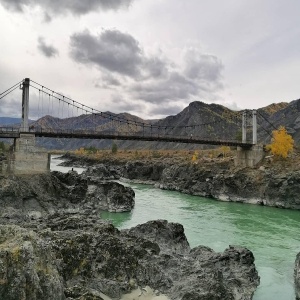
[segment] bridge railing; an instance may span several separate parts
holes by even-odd
[[[44,133],[62,135],[73,135],[74,137],[79,136],[82,138],[91,136],[107,136],[111,138],[115,138],[127,136],[128,137],[145,138],[149,137],[154,138],[168,138],[180,140],[180,139],[189,140],[201,140],[209,142],[210,141],[222,141],[222,139],[209,137],[205,137],[196,135],[191,136],[185,135],[174,135],[169,133],[151,132],[142,132],[144,131],[130,132],[125,131],[123,132],[117,132],[114,130],[106,130],[108,129],[102,131],[90,129],[64,129],[44,128],[40,128],[30,129],[30,132],[38,134],[42,134]],[[223,142],[237,143],[237,140],[227,139]],[[250,141],[246,143],[251,143]]]
[[[21,130],[20,129],[15,127],[11,127],[3,126],[4,127],[0,127],[0,132],[4,133],[8,133],[12,132],[17,133]]]
[[[223,139],[193,135],[194,136],[184,135],[175,135],[169,134],[165,132],[164,133],[151,131],[143,132],[145,131],[129,132],[117,132],[114,130],[108,130],[108,129],[101,131],[98,130],[76,129],[48,128],[42,127],[29,127],[29,131],[25,132],[19,128],[13,127],[6,127],[0,127],[0,137],[11,137],[15,138],[18,133],[30,133],[35,134],[40,137],[57,137],[91,139],[99,139],[103,138],[105,139],[136,140],[140,140],[147,141],[145,140],[172,142],[196,143],[200,144],[202,140],[202,144],[221,145],[227,145],[231,146],[236,145],[240,146],[249,147],[253,144],[250,140],[245,143],[243,143],[240,141],[228,139]]]

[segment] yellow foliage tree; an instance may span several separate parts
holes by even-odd
[[[288,154],[288,153],[293,151],[294,141],[291,135],[288,134],[286,129],[282,126],[280,126],[278,130],[274,130],[273,133],[272,143],[266,146],[267,150],[270,150],[272,154],[276,156],[280,156],[284,158],[286,158]]]
[[[80,149],[75,150],[75,154],[78,155],[84,155],[86,151],[85,150],[84,148],[80,148]]]
[[[199,152],[195,151],[192,157],[192,162],[196,162],[198,158],[198,153]]]
[[[228,146],[221,146],[220,149],[222,151],[223,157],[226,157],[227,155],[230,151],[230,147]]]

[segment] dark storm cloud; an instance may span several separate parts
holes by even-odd
[[[41,53],[45,56],[49,58],[54,57],[59,53],[57,49],[50,45],[47,45],[45,42],[43,37],[39,37],[38,40],[38,48]]]
[[[76,15],[83,15],[94,11],[105,10],[116,10],[122,8],[127,7],[135,0],[62,0],[0,0],[0,3],[6,8],[14,11],[23,12],[25,7],[30,7],[28,8],[36,7],[40,7],[52,15],[57,14],[61,14],[70,13]]]
[[[109,71],[132,77],[139,77],[141,74],[140,69],[143,64],[143,58],[142,50],[136,40],[131,35],[115,30],[107,30],[96,36],[91,35],[89,31],[73,34],[70,39],[71,57],[76,61],[85,64],[95,65],[100,68],[103,68]]]

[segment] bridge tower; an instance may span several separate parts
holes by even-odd
[[[22,120],[19,135],[19,137],[14,138],[14,151],[10,155],[5,165],[2,163],[2,174],[27,174],[29,175],[37,173],[46,173],[50,171],[50,155],[43,150],[36,147],[35,140],[35,134],[29,132],[29,93],[30,79],[26,77],[23,82],[22,91]]]
[[[29,78],[25,78],[22,89],[22,121],[21,130],[25,132],[28,132],[29,130],[28,120],[29,114],[29,92],[30,80]]]
[[[247,136],[248,118],[248,112],[249,111],[245,110],[242,115],[242,141],[243,143],[247,143]],[[252,144],[255,145],[257,144],[257,114],[256,110],[253,110],[252,113]]]
[[[250,149],[246,149],[242,147],[238,147],[237,149],[237,153],[235,161],[235,165],[237,166],[248,167],[253,167],[259,163],[263,158],[265,154],[264,151],[263,146],[257,144],[257,111],[253,109],[252,114],[252,146]],[[247,135],[248,119],[247,121],[248,116],[248,112],[244,111],[242,115],[242,142],[246,144],[247,142]]]

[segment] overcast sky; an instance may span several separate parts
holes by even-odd
[[[15,83],[26,77],[102,111],[122,112],[126,111],[144,118],[156,118],[178,113],[191,102],[196,100],[208,103],[218,103],[234,109],[251,108],[259,108],[275,102],[288,102],[300,98],[300,0],[294,0],[161,0],[0,0],[0,93]],[[20,111],[18,93],[0,100],[0,116],[15,115]]]

